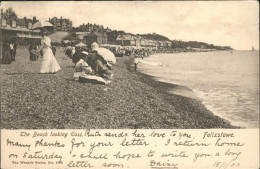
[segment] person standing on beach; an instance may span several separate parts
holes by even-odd
[[[67,57],[71,58],[72,50],[71,46],[69,46],[64,50],[65,54],[66,56],[67,54]]]
[[[136,56],[134,59],[134,67],[135,73],[137,70],[137,65],[139,62],[139,60]]]
[[[141,56],[143,60],[145,55],[145,54],[144,50],[142,53],[141,51]]]
[[[30,59],[32,61],[36,60],[36,55],[31,51],[36,50],[36,46],[35,41],[32,41],[29,46],[28,51],[29,49]]]
[[[55,57],[56,52],[56,48],[53,44],[52,49],[53,54]]]
[[[12,58],[12,61],[15,61],[14,54],[14,47],[12,41],[9,45],[11,58]]]
[[[51,40],[48,36],[47,38],[47,32],[44,32],[43,30],[42,34],[41,47],[36,51],[38,52],[43,51],[43,57],[40,70],[40,73],[55,73],[61,69],[58,63],[53,54],[51,47]]]
[[[14,51],[13,55],[14,57],[14,61],[16,56],[17,50],[17,45],[15,41],[13,44]]]
[[[12,61],[12,57],[10,53],[10,44],[6,43],[8,42],[3,42],[2,54],[2,58],[1,63],[4,64],[8,64],[12,63],[13,59]]]
[[[71,50],[71,60],[76,52],[76,48],[73,46]]]

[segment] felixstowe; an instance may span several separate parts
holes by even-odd
[[[227,133],[223,132],[219,133],[212,132],[208,133],[210,132],[204,132],[203,140],[206,136],[206,138],[217,137],[235,137],[234,134],[235,133]]]

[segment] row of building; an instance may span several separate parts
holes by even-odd
[[[49,22],[53,24],[54,28],[54,31],[72,31],[72,21],[68,20],[70,19],[59,17],[61,18],[54,17],[53,18],[49,18]]]
[[[29,41],[32,39],[39,39],[42,37],[39,35],[40,31],[38,30],[32,30],[32,27],[34,23],[38,22],[37,18],[35,17],[34,17],[31,19],[25,17],[23,18],[18,18],[14,11],[10,8],[4,12],[1,8],[0,23],[1,31],[0,29],[1,39],[1,43],[10,41],[14,39],[19,40],[19,43],[23,43],[25,41]]]
[[[101,33],[105,32],[109,32],[113,31],[109,28],[108,27],[106,28],[102,25],[87,23],[88,24],[83,24],[77,27],[73,27],[72,25],[72,21],[68,20],[70,19],[59,17],[61,18],[54,17],[53,18],[49,18],[49,22],[54,25],[54,31],[62,31],[85,32],[97,32]]]
[[[70,42],[75,43],[82,42],[88,45],[92,44],[94,42],[98,43],[99,45],[106,44],[111,44],[123,46],[144,47],[168,48],[172,47],[172,41],[159,41],[149,40],[144,38],[140,36],[129,34],[118,35],[115,42],[109,42],[108,40],[108,36],[106,32],[66,32],[58,31],[53,34],[49,36],[52,40],[52,42],[58,43],[72,41]]]
[[[140,36],[131,34],[122,34],[117,36],[116,43],[117,45],[126,46],[149,47],[170,47],[172,46],[172,42],[170,41],[158,41],[146,39]]]
[[[170,41],[157,41],[146,39],[140,36],[131,34],[121,34],[117,36],[116,41],[110,42],[108,40],[108,35],[111,31],[109,27],[105,28],[103,25],[91,24],[92,23],[83,24],[76,28],[72,28],[72,21],[66,18],[62,18],[52,17],[54,18],[49,18],[49,22],[53,24],[55,33],[50,36],[53,42],[59,43],[65,40],[73,40],[77,42],[80,41],[89,45],[94,42],[97,42],[99,45],[104,44],[112,43],[118,45],[125,46],[148,47],[171,47],[172,45]],[[31,30],[34,23],[39,22],[35,16],[32,19],[24,17],[25,18],[18,18],[15,12],[10,8],[4,12],[1,8],[1,14],[0,18],[1,24],[0,23],[1,28],[2,38],[1,42],[10,40],[14,37],[19,40],[19,44],[28,44],[30,40],[35,39],[39,39],[41,38],[39,30]]]
[[[27,19],[26,17],[22,18],[18,18],[17,16],[12,9],[7,9],[5,13],[2,8],[1,11],[1,17],[0,15],[1,23],[1,28],[4,29],[22,29],[31,30],[34,23],[38,22],[39,21],[35,18],[37,17],[33,17],[33,19]]]
[[[100,25],[88,23],[87,24],[83,24],[78,27],[72,29],[73,31],[78,32],[97,32],[101,33],[105,32],[109,32],[113,31],[111,29],[107,27],[108,28],[104,28],[104,26],[102,25]]]

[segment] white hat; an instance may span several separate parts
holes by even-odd
[[[88,55],[88,52],[84,51],[82,51],[82,54]]]
[[[99,48],[99,46],[96,42],[92,43],[91,46],[92,50],[96,50],[94,49]]]

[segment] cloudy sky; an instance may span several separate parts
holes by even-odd
[[[94,23],[101,24],[112,29],[121,30],[133,33],[156,33],[164,35],[171,39],[180,39],[186,41],[195,40],[210,43],[217,45],[230,46],[236,49],[250,49],[253,45],[257,50],[259,47],[259,6],[257,1],[216,1],[212,2],[206,1],[146,1],[132,2],[128,1],[124,2],[115,1],[107,2],[87,2],[81,1],[75,2],[72,1],[68,2],[2,2],[1,8],[6,9],[11,6],[19,16],[17,17],[31,17],[35,16],[40,19],[47,19],[54,16],[68,18],[73,21],[73,27],[78,26],[83,23]]]

